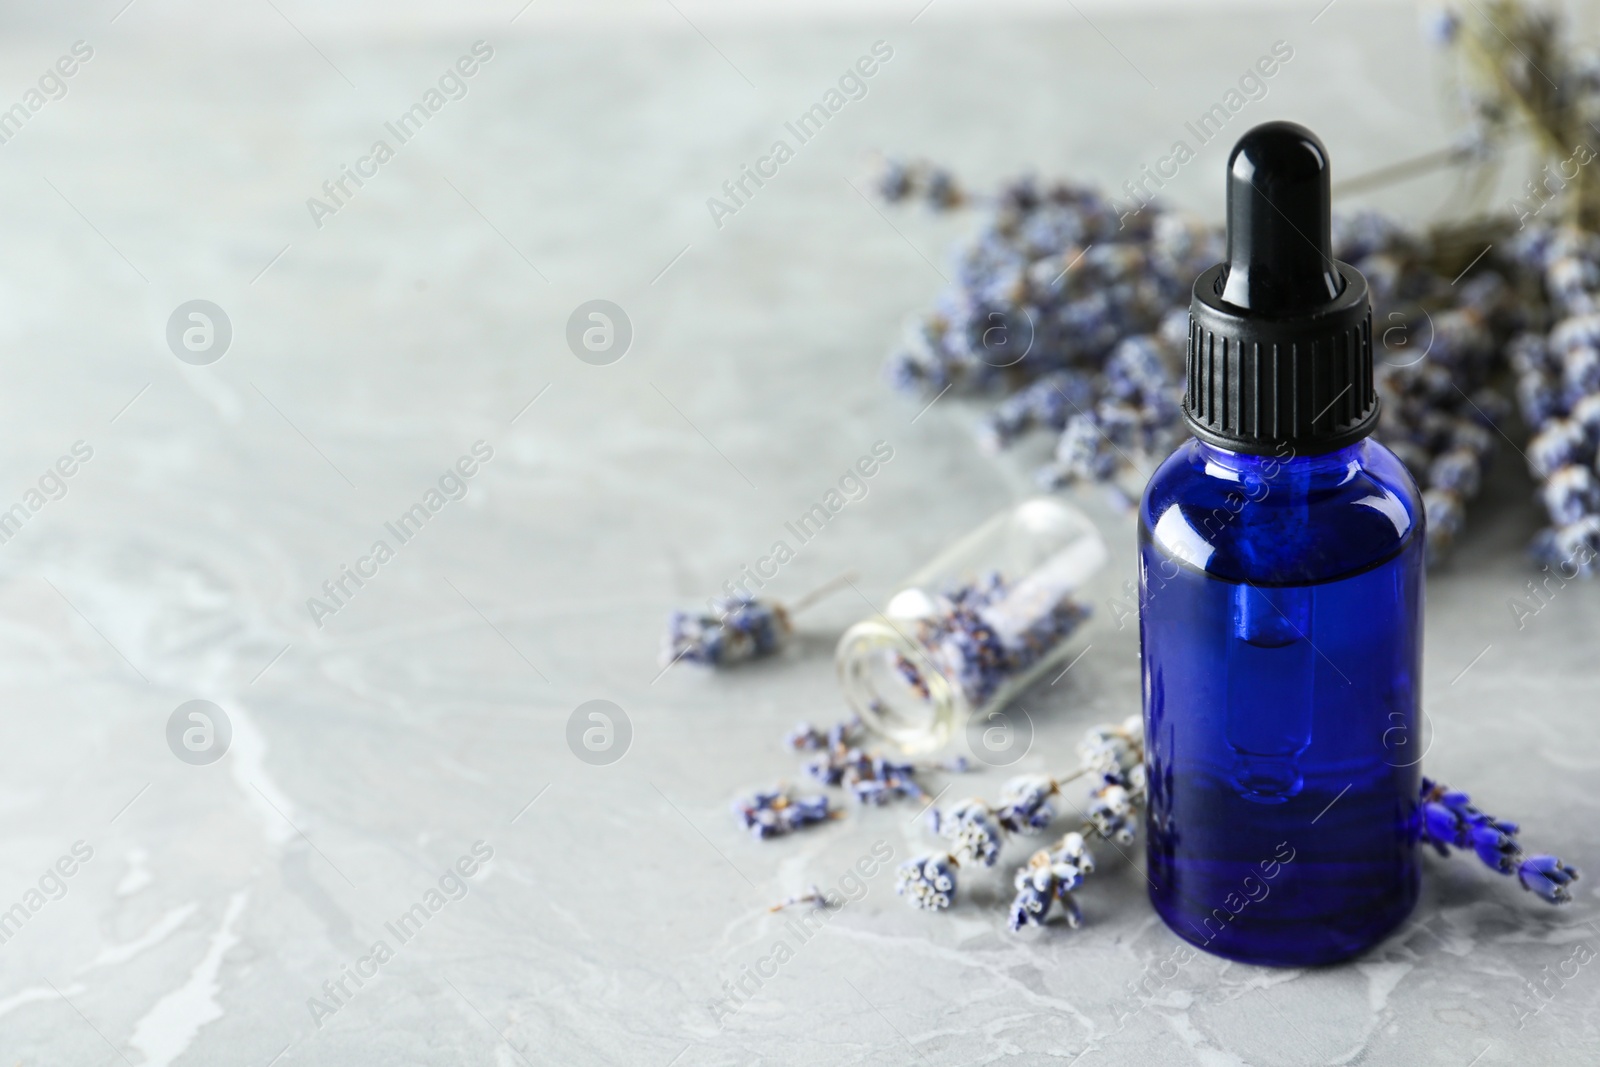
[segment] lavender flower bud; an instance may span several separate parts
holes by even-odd
[[[1054,817],[1054,812],[1048,801],[1056,793],[1056,782],[1047,775],[1031,774],[1011,779],[1002,788],[998,818],[1001,825],[1010,832],[1025,834],[1037,833],[1047,827]]]
[[[940,853],[915,858],[902,864],[897,871],[896,893],[907,897],[913,906],[927,910],[939,910],[949,907],[956,891],[956,877],[951,855]]]
[[[1525,858],[1517,868],[1517,875],[1521,885],[1547,902],[1553,904],[1569,903],[1572,899],[1568,886],[1579,878],[1579,871],[1553,856],[1543,854]]]
[[[1526,856],[1517,840],[1518,824],[1496,819],[1475,807],[1465,793],[1450,790],[1441,784],[1424,777],[1421,784],[1420,838],[1446,857],[1452,848],[1472,850],[1485,865],[1502,874],[1516,873],[1521,885],[1551,904],[1567,903],[1571,898],[1567,886],[1579,876],[1577,870],[1548,855]]]
[[[712,667],[727,667],[775,653],[786,645],[793,633],[787,613],[781,605],[745,596],[735,596],[717,601],[718,614],[696,615],[680,611],[671,612],[661,651],[661,662],[665,667],[679,659]]]
[[[1555,526],[1565,526],[1576,522],[1585,516],[1600,512],[1600,481],[1586,466],[1569,465],[1554,470],[1540,492],[1540,498]]]
[[[963,865],[993,866],[998,857],[1002,843],[1001,829],[988,805],[978,799],[969,799],[960,802],[941,815],[942,836],[955,843],[951,854]]]
[[[833,815],[826,796],[796,796],[782,786],[756,792],[733,802],[733,811],[737,821],[759,839],[781,836],[798,829],[830,819]]]

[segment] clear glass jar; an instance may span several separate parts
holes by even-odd
[[[1055,497],[1034,497],[1000,513],[951,546],[901,584],[882,613],[855,623],[839,640],[836,663],[846,700],[867,726],[914,754],[940,749],[976,716],[981,722],[1066,659],[1091,609],[1083,588],[1107,561],[1106,545],[1092,522],[1074,507]]]

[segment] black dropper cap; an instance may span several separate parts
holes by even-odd
[[[1307,455],[1337,450],[1370,434],[1380,409],[1374,388],[1370,306],[1366,281],[1357,269],[1332,258],[1329,162],[1326,148],[1308,128],[1279,120],[1259,125],[1242,136],[1229,155],[1227,184],[1227,261],[1203,272],[1195,283],[1191,307],[1184,410],[1191,432],[1209,444],[1252,454]]]

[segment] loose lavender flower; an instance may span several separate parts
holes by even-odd
[[[1008,831],[1021,834],[1037,833],[1046,828],[1054,818],[1055,813],[1049,802],[1058,792],[1058,783],[1048,775],[1036,774],[1015,777],[1002,786],[1000,807],[997,813],[998,822]]]
[[[1428,565],[1435,565],[1452,550],[1465,522],[1465,502],[1459,494],[1448,490],[1426,490],[1423,495],[1426,537],[1425,554]]]
[[[712,667],[727,667],[776,653],[787,644],[794,632],[788,614],[783,605],[743,595],[720,599],[716,603],[718,614],[693,614],[681,611],[671,612],[661,651],[661,662],[666,667],[679,659]]]
[[[960,203],[961,193],[949,172],[938,168],[932,168],[926,173],[925,188],[925,195],[930,205],[938,210],[947,210]]]
[[[825,733],[806,721],[799,722],[784,738],[784,743],[793,750],[833,750],[853,745],[862,735],[862,720],[857,716],[852,716],[833,725]]]
[[[1050,907],[1055,895],[1053,883],[1038,884],[1033,877],[1034,872],[1027,868],[1019,869],[1015,881],[1017,894],[1012,903],[1007,924],[1014,933],[1029,923],[1043,924],[1046,911]],[[1074,909],[1069,915],[1069,923],[1076,927],[1081,921],[1081,910]]]
[[[996,815],[985,802],[977,799],[968,799],[958,803],[942,814],[937,814],[937,809],[930,809],[930,817],[937,822],[936,831],[955,843],[950,853],[960,865],[973,865],[992,866],[998,858],[1002,842],[1002,830]]]
[[[903,162],[896,160],[887,160],[877,176],[876,184],[878,195],[887,203],[897,203],[907,198],[913,190],[913,185],[908,167]]]
[[[1580,876],[1576,868],[1566,865],[1556,857],[1545,854],[1525,858],[1517,867],[1517,873],[1520,884],[1526,889],[1535,893],[1548,903],[1561,904],[1570,902],[1572,898],[1568,886]]]
[[[733,811],[737,820],[759,840],[784,835],[801,828],[833,818],[837,814],[830,808],[828,798],[822,795],[797,796],[784,786],[759,791],[735,801]]]
[[[850,764],[846,776],[846,784],[858,802],[883,805],[900,798],[924,799],[927,794],[915,780],[915,767],[908,763],[898,762],[879,755],[861,755]]]
[[[792,906],[798,906],[804,904],[811,904],[818,908],[827,906],[826,896],[819,886],[814,884],[804,893],[786,898],[768,908],[768,912],[776,912]]]
[[[1540,431],[1528,442],[1527,453],[1530,468],[1538,477],[1547,478],[1559,469],[1586,461],[1592,452],[1592,447],[1582,427],[1569,419],[1556,417],[1548,420]]]
[[[963,194],[948,171],[923,162],[912,162],[890,159],[884,161],[874,183],[880,197],[891,204],[913,199],[921,199],[932,210],[941,211],[950,209],[961,203]]]
[[[1460,30],[1460,15],[1451,7],[1440,7],[1426,11],[1423,16],[1423,30],[1425,38],[1433,45],[1444,46],[1454,43]]]
[[[708,602],[709,614],[671,611],[660,654],[660,661],[665,668],[681,659],[713,667],[727,667],[773,654],[785,647],[793,636],[792,616],[852,581],[854,576],[848,573],[836,577],[807,593],[788,606],[752,596],[744,591],[724,598],[713,598]]]
[[[1095,772],[1105,775],[1126,775],[1141,764],[1143,753],[1143,725],[1141,716],[1132,716],[1117,726],[1106,725],[1092,728],[1080,742],[1077,750],[1085,765]]]
[[[1421,787],[1421,838],[1443,856],[1448,856],[1451,849],[1472,850],[1485,865],[1502,874],[1516,873],[1520,884],[1550,904],[1563,904],[1571,901],[1569,886],[1580,873],[1551,855],[1526,856],[1517,839],[1518,825],[1489,816],[1473,805],[1469,795],[1423,777]]]
[[[841,721],[830,728],[826,736],[827,746],[835,749],[853,744],[862,734],[862,720],[857,716],[853,716]]]
[[[925,799],[927,794],[916,777],[923,770],[936,769],[960,773],[967,769],[966,759],[958,758],[923,767],[873,751],[865,751],[859,746],[867,733],[860,718],[853,716],[836,724],[824,733],[809,723],[801,722],[785,736],[785,742],[792,750],[816,752],[802,764],[803,773],[821,786],[846,787],[860,804],[883,805],[900,798]]]
[[[1567,524],[1546,529],[1535,537],[1530,550],[1536,561],[1581,575],[1593,575],[1600,566],[1600,514],[1589,513]]]
[[[1038,429],[1061,432],[1075,413],[1094,409],[1099,393],[1092,379],[1082,372],[1068,370],[1053,372],[1007,398],[978,425],[979,444],[988,452],[997,452],[1007,447],[1027,432]]]
[[[1013,882],[1018,893],[1011,906],[1008,924],[1013,933],[1028,924],[1044,925],[1053,903],[1059,902],[1069,926],[1076,928],[1082,924],[1082,912],[1071,892],[1082,885],[1084,875],[1094,871],[1094,860],[1079,832],[1068,832],[1053,850],[1040,850],[1031,857],[1027,866],[1019,869]]]
[[[793,750],[817,750],[826,747],[827,743],[826,735],[807,722],[801,721],[784,738],[785,744]]]
[[[1553,470],[1541,492],[1541,498],[1554,524],[1559,527],[1576,523],[1585,516],[1600,513],[1600,482],[1587,466],[1569,465]]]
[[[1092,794],[1086,814],[1089,821],[1101,836],[1125,845],[1134,842],[1139,792],[1131,789],[1115,776],[1105,775],[1101,784]],[[1138,777],[1142,787],[1143,777],[1141,772]]]
[[[842,783],[846,764],[830,752],[826,752],[808,759],[802,765],[803,772],[820,786],[837,786]]]
[[[949,907],[956,890],[955,865],[951,856],[943,853],[935,853],[910,860],[900,866],[897,872],[896,893],[907,897],[913,906],[927,910],[939,910]]]
[[[1117,727],[1108,724],[1091,729],[1079,746],[1086,764],[1065,779],[1035,774],[1019,776],[1005,784],[999,806],[968,798],[943,811],[931,808],[928,819],[934,831],[953,843],[950,850],[918,857],[900,868],[897,890],[915,906],[931,910],[947,909],[954,899],[957,869],[966,866],[994,866],[1008,835],[1035,832],[1052,821],[1051,803],[1065,780],[1088,774],[1098,774],[1083,827],[1066,834],[1053,848],[1036,852],[1014,877],[1015,896],[1007,914],[1010,930],[1045,923],[1057,904],[1070,927],[1081,925],[1082,911],[1072,894],[1095,867],[1083,835],[1092,832],[1125,845],[1133,842],[1136,820],[1147,796],[1141,721],[1135,716]],[[1525,855],[1518,840],[1519,826],[1482,813],[1465,794],[1424,778],[1421,791],[1421,838],[1445,856],[1453,849],[1471,850],[1487,866],[1501,874],[1515,874],[1523,887],[1553,905],[1571,902],[1571,886],[1580,872],[1551,855]]]

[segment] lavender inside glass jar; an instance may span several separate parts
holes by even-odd
[[[1063,500],[1035,496],[993,517],[902,583],[882,613],[856,623],[841,638],[835,658],[846,700],[867,726],[913,754],[940,749],[975,716],[984,720],[1066,658],[1090,609],[1083,589],[1107,561],[1105,543],[1090,520]]]

